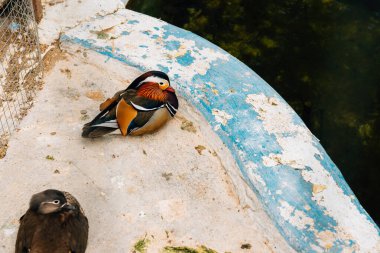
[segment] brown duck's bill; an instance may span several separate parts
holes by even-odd
[[[72,210],[76,210],[76,207],[73,205],[71,205],[67,203],[66,203],[61,206],[61,210],[65,210],[69,211]]]

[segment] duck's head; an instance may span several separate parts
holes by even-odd
[[[58,190],[49,189],[42,192],[33,195],[30,201],[30,210],[40,214],[48,214],[76,210],[77,208],[76,206],[68,202],[66,198],[64,193]]]
[[[168,76],[166,73],[159,71],[149,71],[145,73],[144,73],[134,80],[128,88],[129,89],[138,89],[145,84],[147,84],[157,86],[163,91],[167,91],[170,92],[175,93],[175,91],[170,85],[170,81]]]

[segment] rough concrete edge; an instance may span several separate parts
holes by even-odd
[[[40,36],[41,44],[51,45],[59,38],[60,34],[79,25],[83,22],[90,20],[88,19],[109,15],[116,12],[121,9],[124,9],[128,1],[129,0],[109,0],[105,1],[97,0],[85,0],[76,2],[72,1],[71,2],[65,1],[51,1],[47,0],[42,2],[43,9],[44,13],[42,19],[38,25]],[[90,12],[83,12],[83,7],[81,10],[81,7],[86,5],[86,2],[95,7]],[[71,16],[62,23],[61,17],[66,17],[67,15]],[[63,14],[59,17],[57,17],[57,13]],[[75,12],[73,12],[73,8],[75,8]]]

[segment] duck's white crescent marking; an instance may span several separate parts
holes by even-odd
[[[92,127],[103,127],[118,128],[118,124],[117,124],[116,120],[112,120],[108,121],[98,124],[91,126]]]
[[[142,111],[153,111],[161,108],[165,106],[163,105],[158,107],[150,108],[146,108],[139,105],[137,105],[132,102],[130,102],[133,107],[137,110]]]
[[[148,77],[142,81],[140,82],[138,86],[139,86],[143,83],[146,82],[150,82],[159,83],[161,82],[164,83],[169,81],[167,80],[157,76],[150,76]]]

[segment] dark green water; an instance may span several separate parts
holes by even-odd
[[[380,1],[365,0],[361,1],[306,0],[129,0],[128,8],[162,19],[168,22],[191,31],[215,43],[248,65],[276,89],[297,112],[315,135],[320,139],[322,144],[337,165],[362,204],[376,222],[380,225],[380,64]]]

